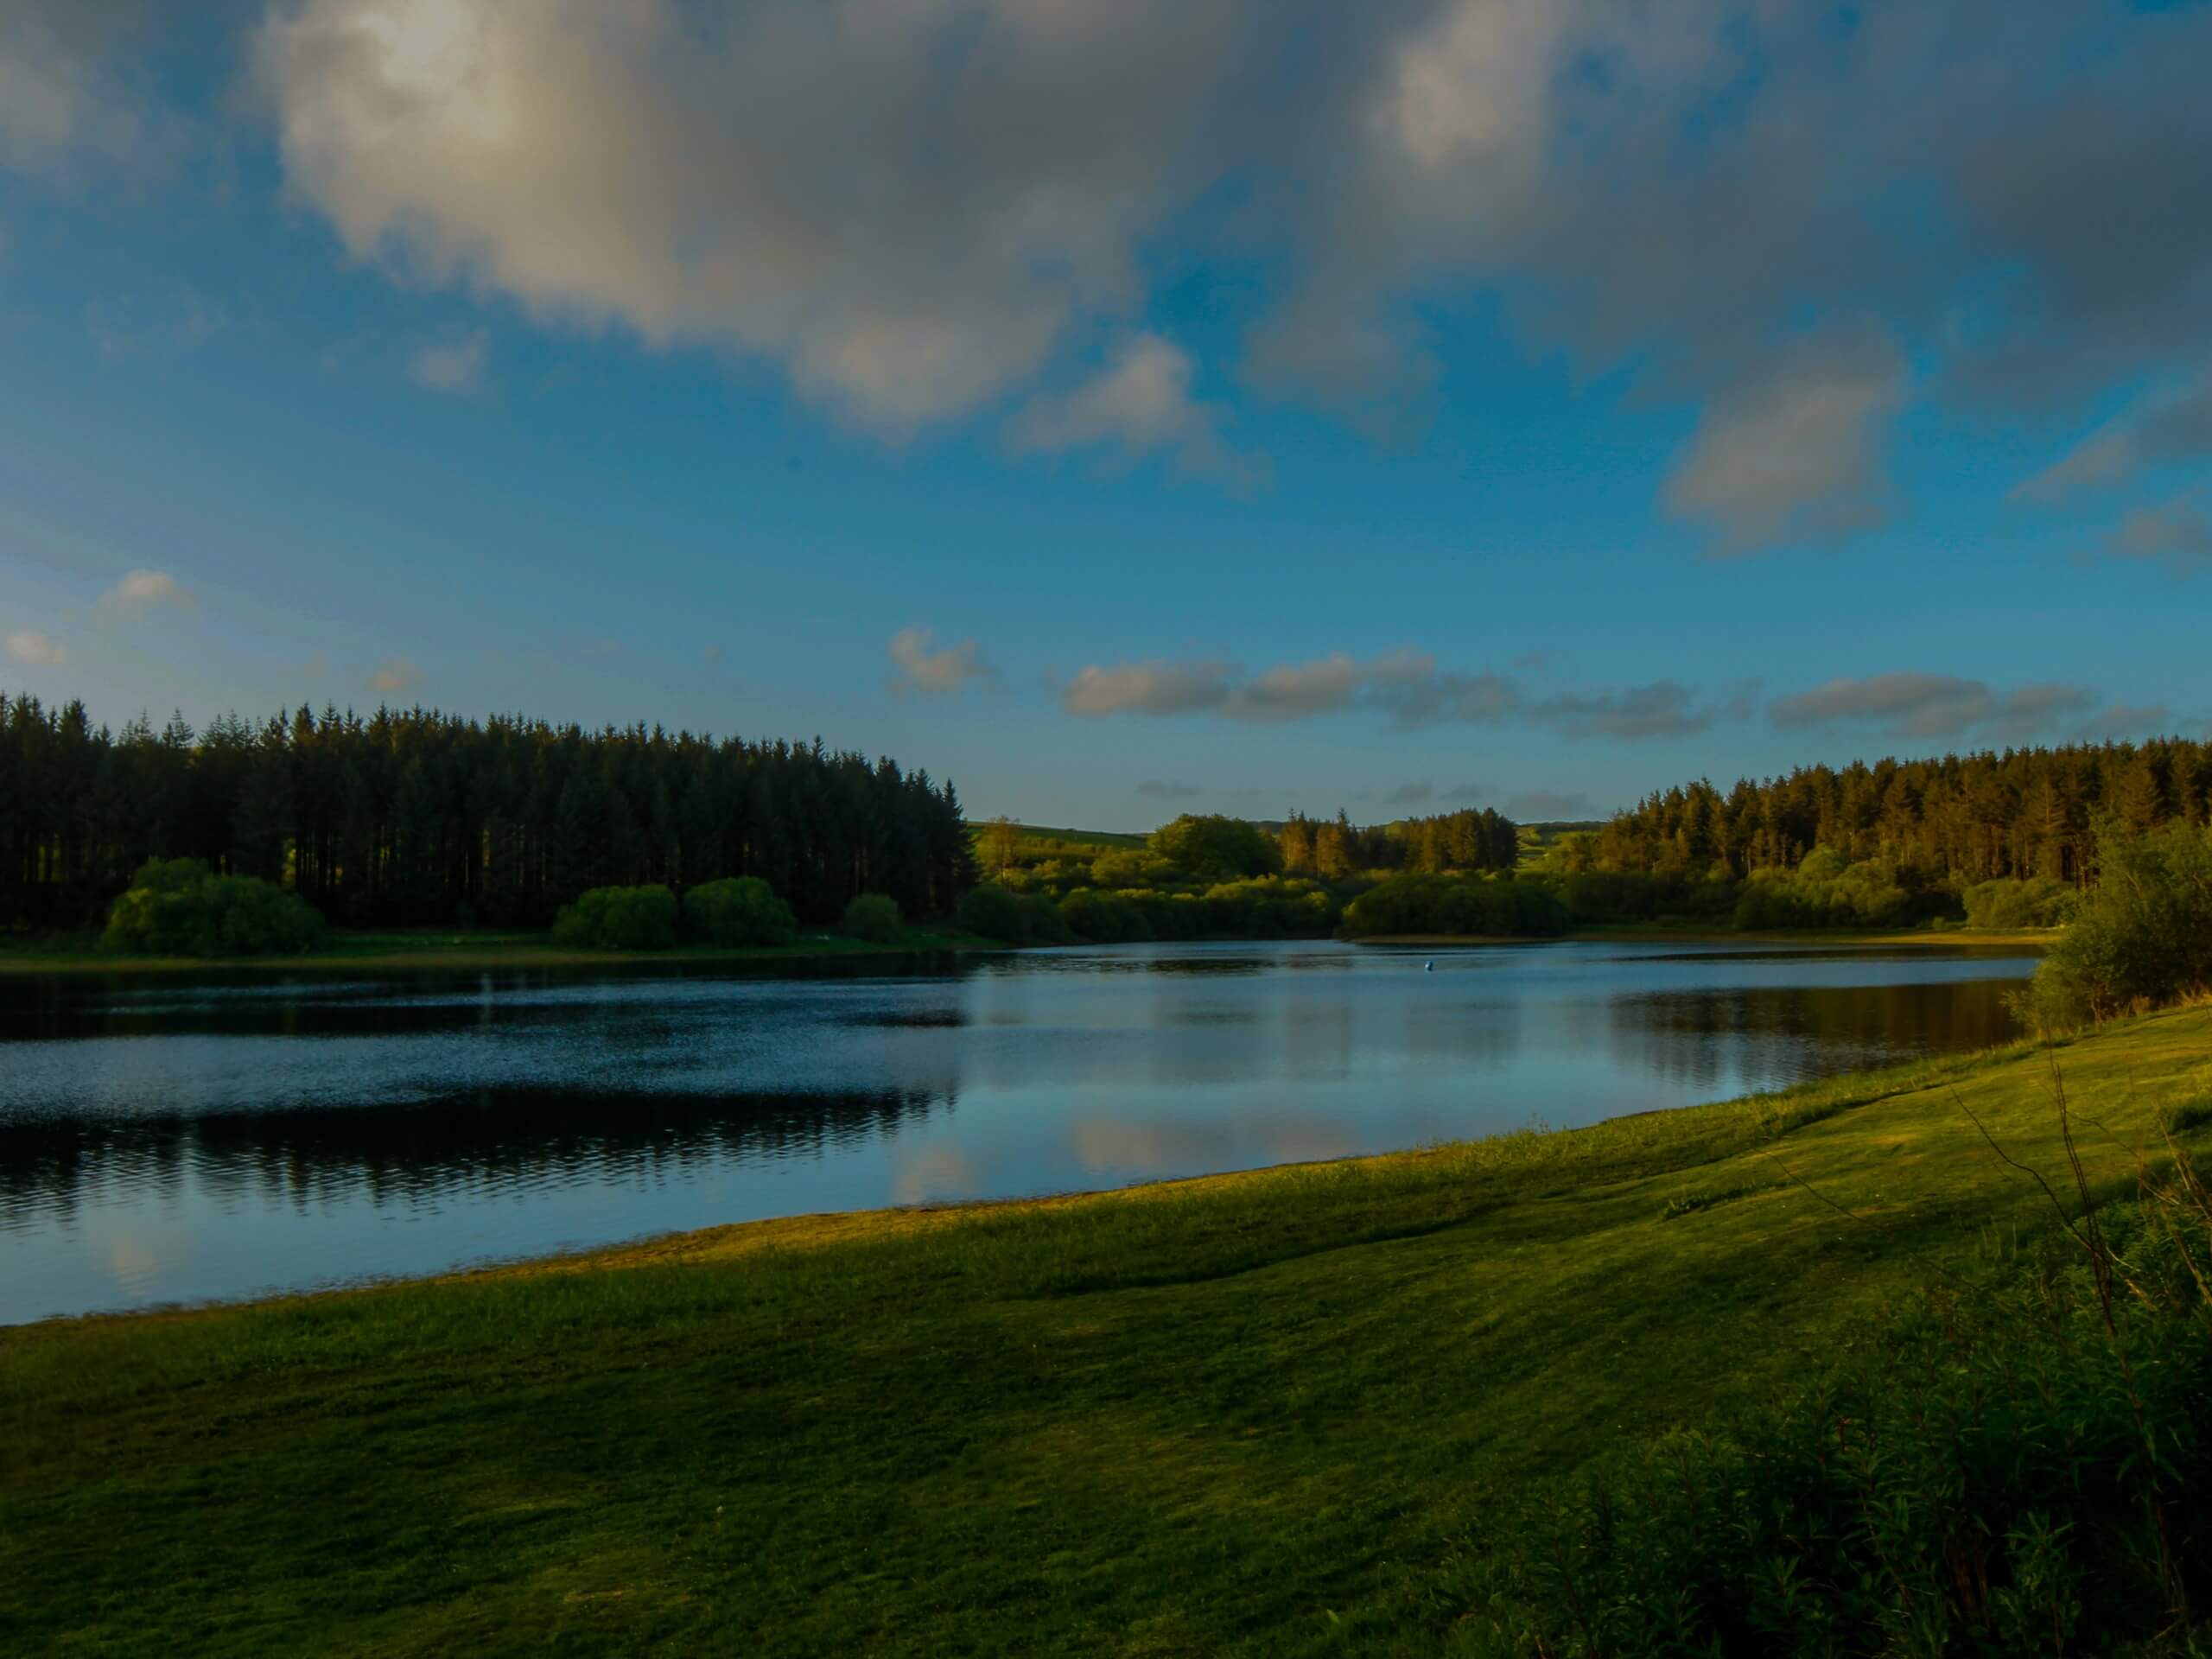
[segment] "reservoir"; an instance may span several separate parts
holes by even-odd
[[[679,969],[369,976],[290,971],[213,982],[118,976],[0,980],[0,1323],[411,1274],[768,1216],[1054,1192],[1403,1147],[1713,1100],[1935,1052],[1986,1047],[2015,1035],[2004,999],[2035,967],[2027,953],[1577,941],[1407,951],[1322,942],[1125,945],[970,957],[930,972],[794,977]]]

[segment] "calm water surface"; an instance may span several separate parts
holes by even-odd
[[[763,1216],[1081,1188],[1382,1149],[1708,1100],[1932,1051],[1988,1046],[2010,1033],[2001,997],[2034,963],[2018,956],[1577,943],[1427,952],[1299,943],[1075,949],[990,959],[931,976],[765,979],[707,973],[297,978],[215,986],[150,980],[0,982],[0,1322],[405,1274]]]

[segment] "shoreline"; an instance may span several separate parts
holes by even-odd
[[[1593,927],[1545,937],[1427,934],[1370,935],[1344,941],[1357,945],[1411,947],[1524,945],[1572,942],[1822,944],[1850,948],[2047,948],[2063,930],[1955,930],[1938,932],[1917,930],[1718,930],[1694,926],[1621,925]]]
[[[227,957],[137,957],[105,952],[95,944],[70,944],[51,950],[0,947],[0,977],[273,973],[297,971],[478,971],[550,968],[749,965],[804,967],[836,963],[922,959],[945,955],[999,954],[1013,948],[957,931],[911,929],[898,944],[880,944],[835,936],[805,938],[789,946],[732,947],[680,946],[661,950],[601,950],[553,944],[548,932],[482,934],[369,932],[351,937],[334,935],[330,947],[302,954]]]
[[[493,971],[538,968],[760,966],[804,969],[835,963],[920,960],[936,957],[1012,954],[1028,950],[953,930],[910,929],[903,940],[887,945],[825,934],[786,946],[731,947],[680,946],[663,950],[598,950],[553,944],[548,932],[369,931],[334,935],[328,947],[301,955],[232,957],[136,957],[105,952],[90,934],[37,944],[0,944],[0,979],[45,976],[231,975],[314,971]],[[1596,927],[1546,937],[1422,934],[1369,935],[1338,941],[1352,946],[1445,948],[1527,946],[1567,942],[1828,945],[1839,948],[2045,949],[2063,930],[1974,931],[1783,930],[1737,931],[1688,926]],[[1134,943],[1270,944],[1286,940],[1224,938]]]

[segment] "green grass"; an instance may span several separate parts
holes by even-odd
[[[1560,1133],[1052,1201],[770,1222],[489,1274],[194,1313],[49,1325],[0,1332],[0,1652],[416,1654],[536,1650],[963,1654],[1437,1653],[1454,1641],[1452,1538],[1499,1497],[1637,1437],[1813,1375],[1906,1287],[1988,1268],[2043,1217],[2041,1195],[1991,1154],[1962,1102],[2024,1162],[2058,1165],[2047,1058],[2023,1048]],[[2119,1190],[2154,1118],[2212,1099],[2212,1009],[2151,1015],[2058,1049],[2094,1177]]]
[[[188,973],[239,969],[284,970],[307,967],[340,969],[365,968],[474,969],[627,963],[735,963],[758,962],[796,965],[818,960],[893,957],[1004,948],[996,943],[949,927],[907,926],[893,943],[875,943],[849,938],[823,928],[806,928],[791,945],[731,948],[686,945],[664,950],[605,951],[557,944],[547,931],[449,930],[333,931],[321,946],[302,955],[229,958],[137,957],[105,950],[96,933],[0,939],[0,975],[72,973]]]

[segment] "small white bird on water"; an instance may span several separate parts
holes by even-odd
[[[1425,962],[1424,969],[1425,972],[1433,972],[1433,961],[1432,959]]]

